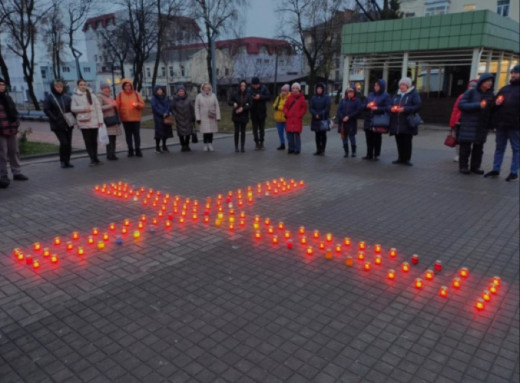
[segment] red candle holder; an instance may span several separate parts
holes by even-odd
[[[279,240],[277,235],[273,235],[272,239],[272,243],[275,244],[275,245],[279,243]]]
[[[342,249],[342,248],[341,244],[336,244],[335,248],[336,252],[337,253],[341,253]]]
[[[328,242],[332,242],[333,238],[333,235],[331,233],[327,233],[326,236],[326,241]]]
[[[361,261],[365,259],[365,255],[363,251],[359,251],[357,255],[357,259]]]
[[[96,227],[95,226],[92,230],[92,235],[96,236],[97,235],[99,234],[99,229]]]
[[[389,252],[390,257],[395,258],[397,255],[397,250],[395,248],[391,248]]]
[[[291,240],[293,239],[289,239],[288,241],[287,239],[286,245],[288,249],[292,249],[294,245],[293,241]]]
[[[307,239],[306,236],[302,236],[300,242],[301,240],[301,244],[304,245],[307,243]]]
[[[50,254],[50,249],[48,248],[44,248],[43,251],[43,255],[44,257],[48,257]]]
[[[58,256],[56,255],[52,255],[51,258],[51,262],[53,263],[57,263],[58,261]]]
[[[436,260],[434,265],[434,269],[436,272],[440,272],[442,269],[442,261],[438,260]]]
[[[496,294],[498,291],[498,286],[494,284],[492,282],[488,288],[488,292],[489,290],[492,294]]]
[[[401,267],[403,272],[408,272],[410,270],[410,266],[408,262],[404,262],[402,263],[402,267]]]
[[[459,275],[464,278],[467,278],[469,274],[469,272],[467,268],[464,267],[459,270]]]
[[[391,270],[388,270],[387,274],[387,278],[391,280],[394,280],[396,276],[395,270],[393,269],[389,269]]]
[[[380,244],[376,244],[375,243],[374,248],[375,253],[379,254],[380,252],[381,254],[382,248]]]
[[[415,288],[420,289],[422,289],[423,285],[423,282],[421,278],[416,278],[415,281]]]
[[[491,299],[491,294],[489,290],[484,290],[482,293],[482,299],[487,302],[489,302]]]
[[[33,245],[34,252],[35,251],[39,251],[41,249],[41,245],[40,242],[35,242]]]
[[[318,239],[320,235],[319,230],[314,230],[313,233],[313,237],[314,239]]]
[[[260,239],[261,237],[261,233],[258,229],[255,233],[255,237],[256,239]]]
[[[312,255],[313,253],[313,248],[312,246],[308,246],[306,251],[307,253],[307,255]]]
[[[476,302],[475,303],[475,307],[478,309],[476,310],[482,311],[485,307],[485,301],[481,298],[477,298]]]
[[[346,257],[345,262],[345,263],[347,267],[352,267],[354,263],[354,260],[350,255]]]
[[[72,242],[68,241],[66,244],[66,249],[67,251],[71,251],[73,248],[74,247]]]
[[[455,277],[452,282],[453,287],[457,288],[457,289],[461,287],[461,279],[459,277]]]
[[[360,251],[361,250],[365,250],[366,248],[366,243],[364,241],[360,241],[358,245]]]
[[[291,234],[289,230],[286,230],[284,234],[284,237],[287,239],[291,237]]]
[[[434,274],[433,270],[429,269],[427,270],[426,270],[425,274],[425,278],[428,280],[432,280],[434,278]]]
[[[374,258],[374,263],[377,265],[381,265],[382,263],[382,259],[381,255],[376,255],[375,260]]]
[[[32,265],[34,269],[36,269],[40,267],[40,263],[38,259],[34,259]]]
[[[411,257],[411,260],[412,264],[417,265],[419,262],[419,256],[417,254],[413,254]]]
[[[331,249],[330,248],[326,248],[328,249],[325,252],[325,257],[327,260],[331,260],[333,258],[333,254]]]
[[[53,241],[55,246],[59,246],[61,243],[61,238],[59,237],[55,237]]]
[[[351,239],[349,237],[345,237],[344,240],[344,245],[346,246],[350,246],[351,244]]]
[[[299,234],[301,235],[305,234],[305,228],[304,226],[300,226],[299,229]]]
[[[497,276],[494,276],[492,282],[494,285],[499,286],[500,286],[501,282],[501,278]]]
[[[439,291],[439,295],[444,298],[446,298],[448,295],[448,287],[443,285],[443,286],[440,287]]]
[[[364,269],[365,271],[369,271],[371,268],[371,263],[367,261],[364,264]]]
[[[279,222],[278,225],[278,229],[280,230],[284,230],[285,227],[284,222]]]
[[[82,248],[81,246],[77,248],[77,255],[81,255],[80,256],[84,255],[84,251],[83,246]]]

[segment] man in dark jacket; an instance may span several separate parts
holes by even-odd
[[[519,113],[520,105],[520,64],[512,68],[510,75],[510,84],[505,86],[500,90],[495,99],[495,108],[491,118],[492,124],[496,130],[496,147],[494,155],[493,170],[485,174],[485,177],[495,177],[499,175],[508,139],[512,147],[513,155],[510,169],[510,173],[505,181],[514,181],[518,180],[518,175],[520,156],[520,117]]]
[[[492,74],[488,73],[483,73],[479,79],[476,88],[467,90],[459,103],[459,108],[461,112],[459,136],[460,151],[459,164],[459,172],[463,174],[484,174],[484,171],[480,168],[483,154],[483,147],[486,141],[488,131],[490,128],[490,117],[494,102],[493,88],[494,78]],[[471,162],[469,160],[471,155]]]
[[[19,124],[19,114],[13,101],[7,93],[6,84],[4,80],[0,77],[0,188],[5,188],[9,186],[10,182],[8,175],[7,163],[9,162],[14,180],[23,181],[29,180],[26,176],[21,173],[17,142],[17,136]]]
[[[265,85],[261,84],[258,77],[253,77],[251,85],[249,89],[249,97],[251,101],[250,114],[253,130],[254,139],[256,146],[255,150],[264,150],[264,137],[265,121],[267,113],[266,112],[266,102],[270,100],[270,95],[269,91]]]

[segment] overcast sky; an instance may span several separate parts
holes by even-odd
[[[261,37],[272,38],[279,34],[279,28],[277,27],[278,21],[275,11],[276,6],[280,4],[280,0],[251,0],[249,8],[247,12],[246,20],[244,28],[245,36],[250,37]]]

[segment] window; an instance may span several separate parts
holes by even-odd
[[[161,77],[166,77],[166,69],[165,67],[161,67]]]
[[[229,74],[229,68],[225,68],[225,75],[228,76]]]
[[[334,60],[335,64],[335,68],[339,68],[340,66],[340,62],[339,58],[335,58]]]
[[[476,5],[474,4],[467,4],[463,6],[464,11],[472,11],[476,9]]]
[[[174,76],[174,73],[173,66],[169,66],[169,76],[172,77]]]
[[[42,79],[46,79],[46,69],[42,68],[41,69],[41,77]]]
[[[258,58],[256,60],[257,65],[258,64],[262,64],[262,59]]]
[[[219,76],[220,76],[220,69],[218,68],[216,68],[216,75]]]
[[[149,67],[146,67],[146,75],[147,77],[151,77],[151,72]]]
[[[269,64],[270,60],[268,59],[264,59],[263,62],[264,60],[264,64]]]
[[[84,67],[83,70],[84,73],[90,73],[91,72],[90,67]]]
[[[498,0],[497,3],[497,13],[502,16],[508,16],[509,14],[509,12],[510,0]]]
[[[430,0],[425,2],[425,16],[429,16],[447,14],[448,12],[449,5],[449,1],[447,0]]]
[[[67,66],[63,66],[62,68],[62,72],[67,73],[71,72],[70,71],[70,68]]]
[[[181,68],[181,76],[184,77],[185,75],[185,68],[182,64],[180,68]]]

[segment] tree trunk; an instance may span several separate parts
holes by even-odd
[[[24,77],[28,87],[29,97],[31,100],[35,108],[35,110],[40,110],[40,106],[36,96],[34,92],[33,81],[33,73],[30,69],[30,65],[27,58],[25,57],[24,56],[22,66],[23,64],[23,69]]]
[[[4,80],[6,85],[7,85],[7,89],[10,89],[11,87],[10,80],[9,71],[2,54],[0,49],[0,72]]]

